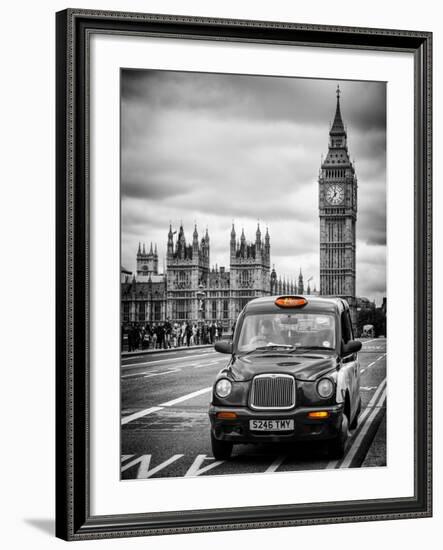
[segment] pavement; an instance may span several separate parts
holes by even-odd
[[[386,339],[363,340],[363,348],[359,354],[361,381],[362,410],[358,427],[351,432],[345,457],[339,461],[328,460],[324,446],[314,445],[294,446],[282,445],[236,445],[230,461],[216,461],[212,455],[209,436],[210,425],[207,413],[213,382],[217,373],[228,361],[227,356],[218,353],[212,348],[190,348],[137,356],[123,356],[121,363],[121,479],[255,473],[333,468],[385,466],[386,462],[386,432],[380,428],[385,415],[386,393]]]
[[[387,465],[386,450],[386,414],[384,414],[381,419],[370,448],[367,453],[362,464],[362,467],[385,466]]]

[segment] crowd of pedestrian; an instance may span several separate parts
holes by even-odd
[[[131,323],[123,324],[121,328],[121,341],[122,351],[133,351],[151,349],[166,349],[199,345],[213,344],[222,337],[223,328],[220,322],[207,322],[192,323],[184,321],[181,323],[177,322],[171,323],[168,319],[164,322],[152,323]]]

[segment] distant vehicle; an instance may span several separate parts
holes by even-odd
[[[220,341],[215,344],[215,351],[232,355],[228,363],[218,374],[213,387],[212,400],[209,410],[212,451],[215,459],[228,459],[235,444],[245,443],[323,441],[327,443],[330,456],[336,458],[343,457],[349,429],[356,428],[361,407],[358,353],[362,344],[354,339],[348,303],[344,299],[297,296],[275,296],[255,299],[249,302],[238,317],[232,341]]]
[[[361,337],[364,338],[375,338],[375,330],[373,325],[369,324],[362,326],[362,332]]]

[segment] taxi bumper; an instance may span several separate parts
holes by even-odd
[[[211,405],[209,411],[212,433],[217,440],[229,441],[233,443],[254,443],[327,440],[335,438],[340,433],[343,414],[343,405],[338,405],[320,408],[297,408],[291,411],[254,411],[245,407],[223,407]],[[259,431],[252,429],[250,420],[290,420],[294,420],[294,428],[289,431]],[[310,418],[308,413],[320,410],[329,412],[329,416],[325,418]],[[235,418],[224,419],[217,415],[223,412],[235,413]]]

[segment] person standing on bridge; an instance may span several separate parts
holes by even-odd
[[[191,326],[189,322],[188,323],[187,321],[185,330],[186,332],[186,342],[188,347],[190,346],[191,342],[192,334],[192,330]]]
[[[171,324],[168,319],[167,319],[164,325],[165,337],[165,348],[167,349],[171,348],[172,324],[171,326]]]

